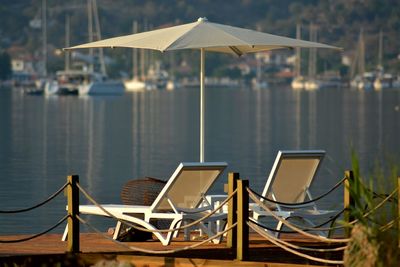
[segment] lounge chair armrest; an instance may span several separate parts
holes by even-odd
[[[188,213],[198,213],[206,211],[211,211],[212,207],[208,206],[203,206],[205,207],[193,208],[181,208],[177,207],[177,211],[179,212]]]
[[[280,209],[281,208],[294,209],[300,209],[309,207],[313,207],[316,205],[313,203],[309,203],[305,204],[301,204],[285,205],[279,204]]]

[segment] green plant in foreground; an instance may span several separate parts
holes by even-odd
[[[352,164],[354,180],[350,181],[349,186],[350,195],[354,201],[354,205],[351,209],[351,216],[358,221],[352,226],[351,235],[351,239],[344,254],[344,266],[356,266],[399,266],[399,249],[398,238],[399,234],[398,223],[398,205],[397,192],[398,182],[397,180],[398,168],[395,164],[390,164],[387,172],[381,164],[376,164],[375,169],[371,177],[365,178],[361,176],[359,163],[355,153],[352,153]]]

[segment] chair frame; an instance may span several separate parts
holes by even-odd
[[[140,205],[122,205],[108,204],[101,206],[119,220],[112,239],[117,239],[121,231],[122,221],[125,221],[153,231],[154,236],[159,239],[162,244],[166,246],[170,244],[172,237],[178,236],[178,231],[171,231],[166,234],[156,231],[160,230],[150,222],[154,219],[167,219],[172,221],[168,229],[172,230],[179,226],[188,222],[197,220],[201,218],[213,209],[211,205],[204,206],[205,195],[210,188],[221,175],[227,166],[227,162],[207,162],[203,163],[194,162],[188,163],[180,163],[155,200],[150,206]],[[208,170],[215,170],[220,172],[204,185],[193,203],[193,207],[187,208],[182,208],[175,204],[168,195],[178,180],[182,172],[189,170],[195,171]],[[218,213],[209,217],[206,221],[199,224],[200,229],[210,236],[215,234],[209,224],[222,220],[226,218],[226,214]],[[94,205],[79,205],[79,211],[81,214],[105,216],[111,217],[98,207]],[[169,209],[161,208],[161,205],[165,199],[171,207]],[[62,239],[67,240],[67,226]],[[188,239],[188,229],[185,233],[185,239]],[[220,239],[212,241],[218,243]],[[204,205],[199,207],[200,204]]]
[[[310,172],[310,176],[308,177],[303,189],[302,195],[293,204],[299,203],[300,204],[287,206],[280,204],[273,204],[275,207],[274,214],[286,220],[293,218],[299,219],[313,226],[315,226],[312,219],[320,218],[323,216],[327,217],[332,216],[338,212],[334,210],[319,210],[315,202],[311,202],[307,204],[301,204],[301,202],[308,200],[312,201],[312,196],[309,190],[317,174],[326,152],[323,150],[281,150],[283,151],[278,151],[278,153],[262,193],[262,197],[267,198],[269,195],[274,201],[285,202],[278,198],[273,191],[273,186],[284,160],[297,159],[303,159],[318,160],[317,164]],[[258,221],[262,217],[272,216],[269,213],[254,203],[253,202],[250,206],[253,219]],[[282,222],[278,222],[276,228],[276,236],[279,237],[283,224]],[[325,236],[326,234],[319,231],[318,234]],[[259,200],[265,202],[262,198]]]

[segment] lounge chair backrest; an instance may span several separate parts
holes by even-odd
[[[305,151],[279,151],[275,161],[262,194],[263,196],[280,202],[291,203],[299,203],[304,201],[306,197],[306,191],[310,186],[317,172],[321,162],[326,152],[322,150],[307,150]]]
[[[203,196],[211,187],[227,166],[227,163],[223,162],[208,162],[206,163],[181,163],[175,171],[151,206],[151,208],[154,212],[158,210],[171,210],[172,208],[168,200],[169,199],[175,207],[186,209],[197,208],[203,199]]]
[[[167,182],[156,178],[148,177],[143,177],[145,178],[134,179],[127,181],[123,186],[121,192],[121,200],[124,205],[139,205],[150,206],[154,201],[157,197]]]

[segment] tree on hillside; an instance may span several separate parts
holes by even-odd
[[[6,80],[10,78],[11,78],[12,73],[11,64],[11,59],[8,53],[6,52],[0,52],[0,80]]]

